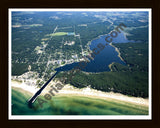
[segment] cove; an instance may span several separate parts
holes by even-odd
[[[106,46],[105,47],[98,55],[95,56],[94,60],[90,60],[90,62],[88,62],[86,67],[83,70],[83,71],[88,72],[101,72],[110,71],[109,67],[107,66],[113,62],[119,63],[125,65],[125,62],[121,60],[118,56],[118,54],[116,50],[115,52],[115,48],[108,44],[109,45],[105,45],[107,43],[105,39],[109,34],[100,36],[97,38],[91,41],[90,45],[89,46],[91,50],[92,50],[97,47],[98,44],[100,43]],[[113,38],[112,43],[122,43],[133,42],[135,41],[131,41],[127,40],[127,39],[123,32],[121,31],[116,38]],[[67,64],[67,65],[54,69],[57,71],[67,71],[72,69],[76,66],[78,66],[78,61],[77,63]]]

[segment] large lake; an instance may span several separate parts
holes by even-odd
[[[118,54],[116,50],[115,52],[115,48],[110,45],[105,45],[107,43],[105,39],[109,34],[108,35],[104,35],[100,36],[97,38],[91,41],[90,48],[92,50],[94,49],[92,48],[97,48],[97,44],[99,44],[100,43],[106,46],[99,54],[95,56],[94,60],[91,60],[83,70],[83,71],[90,72],[99,72],[110,71],[109,67],[107,66],[113,62],[115,62],[125,65],[125,62],[121,60],[118,56]],[[113,39],[112,42],[117,43],[122,43],[133,42],[135,41],[130,41],[126,39],[126,37],[122,31],[121,34],[120,32],[116,38],[111,38]],[[71,63],[73,64],[68,64],[64,66],[57,68],[56,71],[67,71],[72,69],[76,66],[78,66],[78,63]]]

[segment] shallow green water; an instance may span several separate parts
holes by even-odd
[[[52,100],[50,100],[45,103],[44,102],[42,107],[41,108],[37,100],[34,104],[32,109],[27,106],[27,100],[32,96],[25,94],[25,95],[19,91],[17,91],[14,89],[12,89],[12,114],[15,115],[147,115],[148,113],[148,108],[146,107],[139,106],[132,104],[124,104],[124,102],[116,101],[108,101],[101,99],[97,99],[79,96],[56,96],[52,97]],[[42,97],[39,97],[44,100],[46,100]]]

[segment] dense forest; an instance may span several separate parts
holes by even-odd
[[[112,91],[122,93],[128,95],[144,97],[148,97],[148,43],[144,43],[148,41],[148,12],[137,12],[132,12],[12,12],[12,76],[18,76],[28,71],[29,64],[31,66],[31,70],[39,74],[39,78],[43,77],[43,81],[48,80],[52,75],[57,67],[58,67],[62,64],[72,63],[80,60],[85,52],[89,49],[88,45],[90,41],[96,38],[100,35],[104,35],[109,33],[121,23],[125,24],[126,27],[124,31],[128,40],[132,40],[139,43],[113,43],[114,46],[118,48],[124,61],[125,61],[126,65],[119,64],[114,62],[110,66],[111,70],[110,72],[92,73],[80,72],[75,74],[75,75],[71,81],[65,81],[79,88],[85,87],[90,85],[93,88],[104,91]],[[57,33],[66,33],[71,32],[75,35],[64,35],[54,36],[55,31]],[[61,77],[63,73],[60,73],[57,78]],[[70,42],[75,42],[71,45]],[[67,63],[64,61],[69,61]]]
[[[126,65],[122,65],[118,63],[113,63],[111,67],[112,71],[110,72],[94,73],[78,72],[72,77],[71,81],[66,81],[64,82],[69,83],[74,86],[80,88],[82,88],[90,85],[92,88],[103,91],[109,92],[111,91],[121,93],[127,95],[139,97],[144,97],[144,98],[148,97],[148,43],[119,43],[115,44],[112,44],[117,47],[121,53],[122,58],[123,58],[126,63]],[[57,77],[57,78],[61,78],[63,74],[64,73],[60,73]],[[69,79],[69,72],[68,75],[63,75]]]
[[[40,77],[42,76],[43,72],[45,72],[45,66],[43,66],[47,64],[48,59],[52,60],[67,59],[65,60],[73,59],[72,56],[77,54],[78,59],[82,58],[82,53],[81,55],[82,50],[80,46],[81,45],[84,51],[88,49],[87,44],[92,40],[100,35],[106,34],[111,31],[121,23],[124,23],[127,27],[128,31],[126,32],[130,33],[130,36],[126,35],[128,39],[138,40],[142,40],[142,41],[146,40],[145,36],[147,36],[147,32],[147,28],[142,28],[130,29],[133,27],[139,27],[148,25],[147,12],[88,12],[82,12],[12,12],[12,75],[21,75],[26,72],[29,65],[31,65],[31,70],[39,73]],[[75,34],[81,36],[66,36],[68,35],[60,36],[53,36],[55,37],[46,36],[54,32],[55,29],[57,33],[58,32],[75,32]],[[75,45],[63,45],[67,41],[75,41]],[[37,45],[42,52],[41,54],[36,52]],[[57,67],[52,65],[53,69],[49,72],[51,72]],[[50,76],[45,76],[47,80]],[[146,32],[146,34],[138,34]],[[141,21],[142,18],[145,21]]]

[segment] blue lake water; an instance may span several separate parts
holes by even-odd
[[[103,35],[98,38],[91,41],[90,48],[92,51],[95,48],[97,48],[97,45],[100,43],[106,46],[105,47],[103,50],[101,50],[99,54],[95,56],[94,60],[91,60],[91,61],[87,63],[86,67],[83,69],[81,70],[88,72],[99,72],[110,71],[109,67],[107,66],[113,62],[115,62],[125,65],[125,62],[121,60],[118,56],[118,54],[116,50],[115,52],[115,48],[109,45],[106,45],[106,43],[108,44],[110,43],[107,43],[105,39],[107,35]],[[133,42],[135,41],[131,41],[127,40],[125,36],[124,37],[124,33],[121,32],[116,38],[112,38],[112,42],[117,43],[122,43]],[[78,63],[71,63],[73,64],[68,64],[64,66],[57,68],[56,71],[67,71],[72,69],[76,66],[78,66]]]

